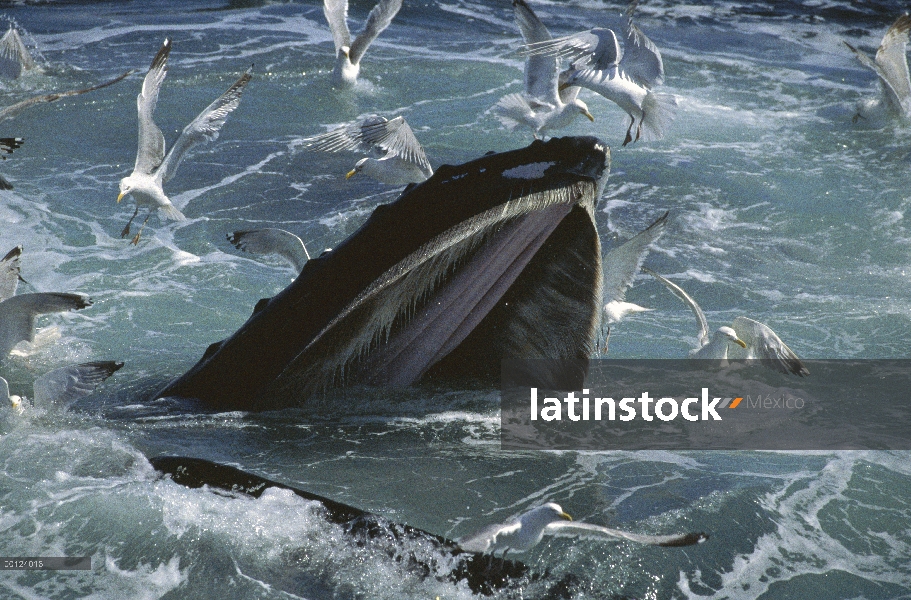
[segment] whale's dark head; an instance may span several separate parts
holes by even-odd
[[[301,403],[315,392],[350,383],[399,387],[427,379],[464,377],[496,382],[502,358],[587,358],[593,350],[600,323],[602,282],[601,251],[593,210],[607,180],[611,153],[604,143],[594,137],[568,137],[534,142],[527,148],[488,156],[457,166],[442,165],[430,179],[408,188],[395,202],[379,206],[361,228],[330,252],[308,262],[296,280],[274,298],[260,304],[249,320],[230,338],[212,346],[195,366],[156,395],[195,397],[218,409],[262,410]]]

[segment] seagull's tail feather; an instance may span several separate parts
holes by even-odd
[[[649,91],[643,101],[642,134],[641,138],[645,141],[655,141],[663,138],[666,131],[674,120],[676,115],[677,101],[674,95],[666,94],[661,94]]]
[[[503,96],[494,106],[492,110],[494,114],[504,127],[511,130],[520,125],[532,114],[532,112],[527,100],[519,93],[514,93]]]
[[[185,216],[182,212],[172,205],[165,206],[159,206],[160,213],[164,215],[168,219],[176,221],[183,221],[187,220]]]

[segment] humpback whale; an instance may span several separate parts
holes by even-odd
[[[610,165],[610,149],[595,137],[566,137],[534,142],[525,148],[482,157],[458,166],[442,165],[430,179],[408,187],[396,201],[377,207],[365,223],[333,250],[307,262],[297,279],[273,298],[261,300],[246,323],[228,339],[211,345],[196,365],[160,390],[155,397],[175,396],[194,398],[217,410],[269,410],[299,404],[316,393],[345,385],[408,386],[422,381],[471,379],[493,384],[499,379],[501,358],[550,358],[576,364],[592,355],[599,331],[602,296],[601,248],[593,211],[606,183]],[[558,373],[577,382],[585,373]]]

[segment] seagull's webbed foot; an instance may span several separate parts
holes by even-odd
[[[852,118],[852,123],[856,124],[862,118],[866,120],[866,117],[865,117],[858,112]]]

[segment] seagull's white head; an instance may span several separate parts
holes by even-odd
[[[126,177],[120,180],[119,187],[119,194],[117,198],[118,204],[123,198],[123,197],[132,192],[133,188],[131,177]]]
[[[575,99],[572,104],[579,113],[587,118],[592,122],[596,121],[591,113],[590,113],[586,103],[583,100]]]
[[[366,157],[359,160],[355,165],[353,169],[346,174],[345,178],[349,179],[353,176],[361,172],[364,168],[366,164],[370,157]]]
[[[737,334],[733,328],[726,326],[722,326],[716,331],[715,336],[716,339],[720,338],[724,339],[730,343],[734,343],[742,348],[747,348],[747,344],[739,338]]]

